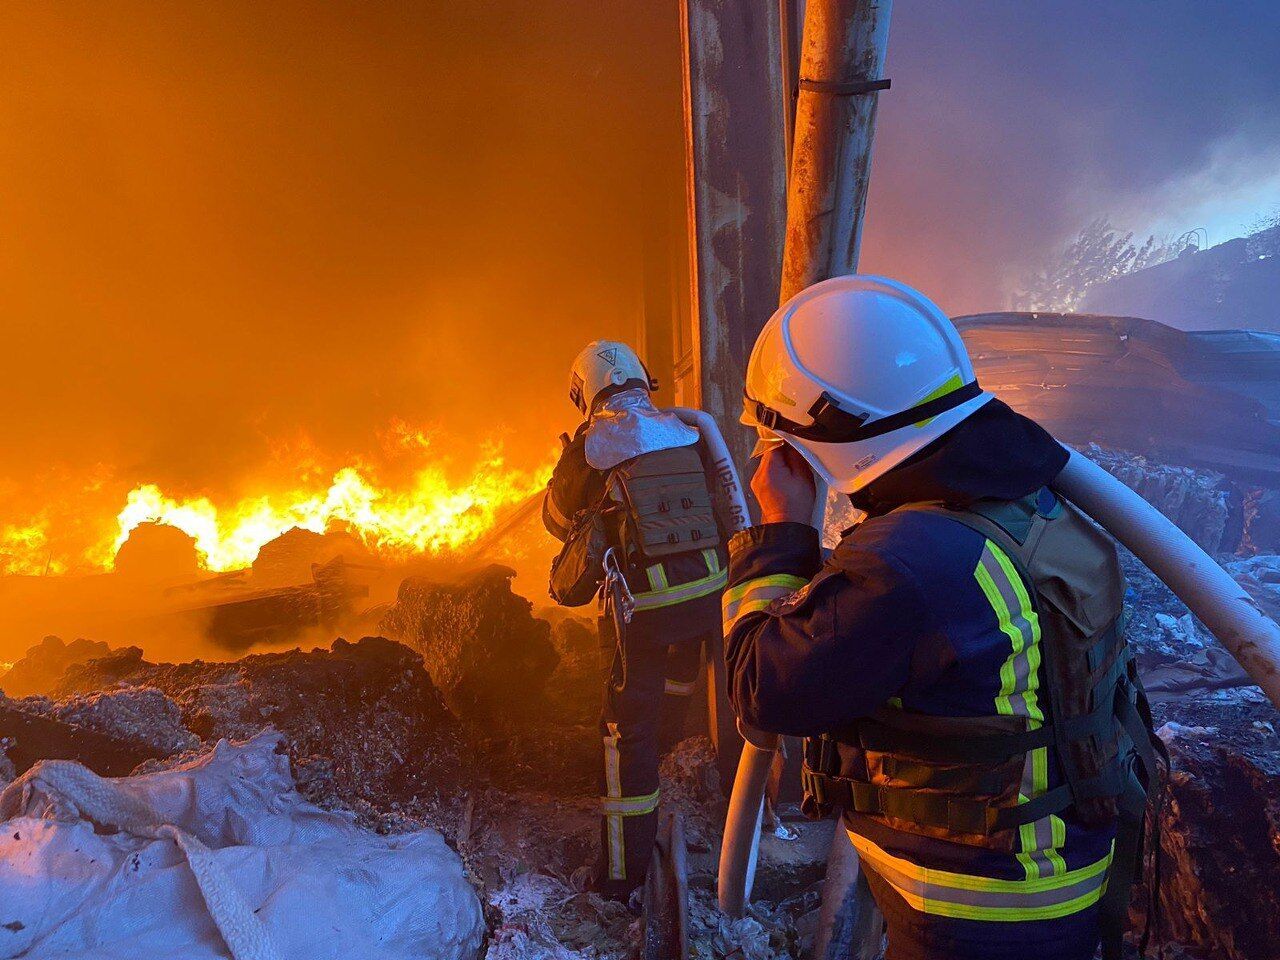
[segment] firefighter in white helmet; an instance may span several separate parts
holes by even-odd
[[[718,486],[709,481],[706,446],[698,430],[652,404],[651,391],[657,386],[634,351],[624,343],[599,339],[585,346],[571,365],[569,397],[585,419],[565,445],[547,489],[543,513],[546,529],[567,544],[553,565],[550,589],[555,600],[570,607],[588,603],[603,591],[606,608],[599,620],[604,672],[604,700],[601,719],[601,849],[591,883],[601,893],[626,902],[644,881],[657,828],[659,754],[664,745],[682,737],[685,708],[695,687],[705,646],[719,650],[720,596],[726,580],[724,507],[715,499]],[[604,584],[606,553],[613,576]]]
[[[1117,958],[1154,750],[1144,701],[1123,632],[1124,583],[1114,544],[1070,504],[1048,489],[1068,455],[1045,431],[981,389],[958,331],[930,300],[900,282],[852,275],[815,284],[784,304],[762,329],[749,362],[743,420],[771,440],[753,480],[763,523],[733,537],[723,619],[731,701],[746,722],[760,729],[805,737],[805,807],[814,816],[838,809],[889,926],[889,960],[1089,960],[1102,938],[1107,956]],[[812,517],[816,475],[867,514],[824,561]]]

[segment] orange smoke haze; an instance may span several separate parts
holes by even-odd
[[[384,552],[433,549],[469,538],[498,510],[539,484],[556,434],[575,423],[564,393],[567,363],[584,341],[601,336],[634,336],[642,304],[641,224],[657,166],[682,163],[676,16],[623,0],[571,5],[549,0],[432,4],[233,2],[213,4],[121,2],[13,3],[0,6],[0,181],[0,307],[6,348],[0,358],[5,410],[0,483],[0,570],[34,573],[102,569],[129,526],[145,519],[166,519],[195,536],[211,570],[241,565],[283,527],[350,523]],[[377,434],[396,420],[433,425],[429,444],[390,460]]]

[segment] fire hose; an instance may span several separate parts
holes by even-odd
[[[1079,453],[1071,450],[1069,461],[1051,486],[1082,510],[1140,559],[1206,626],[1275,705],[1280,709],[1280,625],[1266,615],[1233,578],[1172,522],[1131,489]],[[754,877],[765,788],[777,737],[744,729],[745,745],[731,794],[719,864],[718,897],[721,910],[732,917],[741,916],[750,897]]]
[[[674,407],[668,411],[690,426],[698,430],[711,458],[716,479],[720,486],[721,498],[726,507],[725,521],[730,535],[751,526],[750,513],[743,488],[731,455],[715,420],[712,416],[703,411],[690,408]]]
[[[1273,705],[1280,707],[1280,625],[1266,615],[1236,581],[1172,522],[1131,489],[1081,454],[1071,450],[1069,461],[1052,486],[1103,527],[1134,554],[1186,604],[1266,694]]]
[[[722,839],[719,867],[718,896],[721,910],[729,916],[741,916],[749,897],[754,878],[769,770],[778,742],[778,736],[748,728],[739,721],[738,726],[744,742],[733,786]],[[750,526],[750,515],[743,488],[728,449],[714,419],[704,411],[676,407],[672,412],[699,431],[708,448],[724,500],[729,506],[731,533]]]

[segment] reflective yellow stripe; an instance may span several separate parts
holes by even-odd
[[[621,814],[604,812],[605,817],[609,878],[615,880],[626,880],[623,822]],[[603,737],[606,789],[609,800],[621,800],[621,790],[618,743],[620,736],[616,723],[610,723],[606,725],[610,735]]]
[[[775,574],[748,580],[725,592],[722,599],[722,614],[724,634],[728,634],[739,619],[748,614],[766,609],[773,601],[787,596],[806,585],[807,581],[803,577],[787,574]]]
[[[694,600],[720,591],[727,581],[727,571],[718,571],[700,579],[669,587],[635,594],[635,608],[639,610],[656,609]]]
[[[565,516],[556,503],[549,487],[544,497],[544,503],[548,514],[553,522],[562,529],[567,531],[571,528],[572,524],[571,518]]]
[[[601,804],[602,813],[621,817],[646,815],[657,809],[659,802],[659,790],[655,789],[651,794],[633,797],[601,797]]]
[[[1019,573],[1008,555],[997,545],[988,540],[974,575],[996,616],[1001,630],[1010,639],[1011,651],[1000,668],[1001,686],[995,701],[996,714],[1025,717],[1028,730],[1042,726],[1044,715],[1038,698],[1041,630],[1033,602]],[[1019,827],[1019,851],[1017,856],[1029,881],[1047,875],[1062,876],[1066,871],[1066,865],[1058,849],[1065,843],[1065,824],[1057,817],[1052,816]],[[1031,750],[1026,756],[1017,802],[1022,803],[1042,795],[1048,790],[1048,747]]]
[[[664,692],[669,695],[680,696],[687,696],[692,695],[696,688],[696,680],[686,682],[669,679],[665,679]]]
[[[1112,858],[1112,852],[1093,864],[1059,875],[1029,880],[1005,880],[930,869],[891,855],[866,838],[850,831],[849,837],[863,859],[915,909],[928,914],[964,919],[1011,922],[1058,918],[1078,912],[1097,902],[1106,888],[1106,874]]]
[[[718,555],[714,549],[706,549],[701,552],[709,572],[714,573],[719,572],[721,568]]]
[[[657,563],[647,568],[647,575],[651,592],[657,592],[665,589],[669,586],[666,574],[665,569],[661,563]]]
[[[951,377],[942,385],[918,401],[916,405],[922,404],[945,396],[961,388],[964,384],[962,376],[957,373]],[[912,425],[917,428],[921,428],[931,423],[934,418],[927,418]]]

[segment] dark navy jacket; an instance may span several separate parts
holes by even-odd
[[[730,584],[725,596],[726,655],[732,704],[746,723],[764,730],[803,737],[828,732],[887,705],[938,716],[1037,715],[1038,673],[1033,655],[1021,689],[1010,695],[1020,643],[1031,649],[1036,616],[1007,598],[1017,591],[1005,583],[1004,597],[979,568],[990,563],[992,546],[979,532],[942,515],[893,510],[908,503],[939,502],[962,508],[982,499],[1014,500],[1044,489],[1064,465],[1067,454],[1044,430],[993,400],[953,431],[852,498],[869,518],[846,534],[828,561],[821,556],[817,531],[804,524],[769,524],[741,532],[730,543]],[[1045,824],[1045,832],[1018,856],[895,830],[861,815],[846,814],[846,823],[865,859],[897,876],[908,897],[919,890],[924,912],[962,918],[1033,919],[1075,912],[1095,901],[1111,842],[1111,830],[1082,827],[1067,816]],[[990,902],[1017,905],[1020,914],[982,914],[983,879],[997,880]],[[940,870],[962,875],[953,891],[931,885]],[[1056,759],[1049,755],[1046,769],[1036,771],[1044,786],[1058,782]]]

